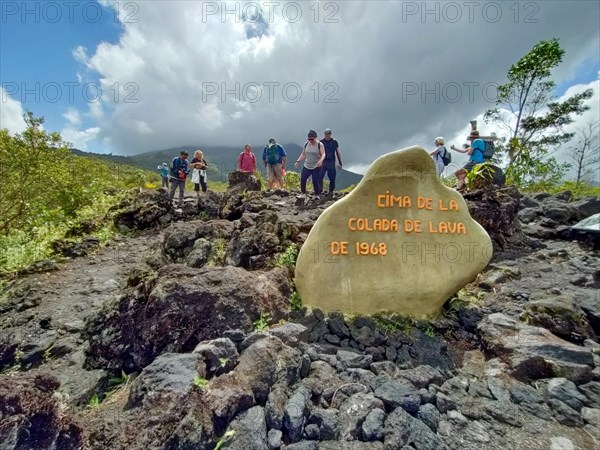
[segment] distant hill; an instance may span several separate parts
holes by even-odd
[[[198,146],[181,146],[173,148],[153,151],[131,156],[113,155],[90,153],[75,149],[70,150],[76,154],[82,156],[91,156],[119,163],[154,171],[164,162],[168,164],[183,150],[188,151],[191,160],[194,151],[198,149]],[[200,147],[204,153],[205,158],[209,164],[208,177],[209,179],[227,182],[229,172],[235,171],[237,158],[243,149],[235,147]],[[338,171],[336,182],[336,189],[343,189],[353,184],[357,184],[362,179],[362,175],[345,170]],[[302,149],[299,145],[291,143],[283,145],[288,155],[288,171],[301,171],[301,168],[295,170],[292,164],[300,154]],[[259,167],[264,177],[267,173],[261,161],[264,145],[253,145],[253,150],[259,163]]]

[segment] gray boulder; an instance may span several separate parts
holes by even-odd
[[[340,440],[347,441],[358,440],[361,436],[361,429],[364,422],[367,417],[373,410],[378,409],[383,410],[384,406],[383,402],[375,397],[371,394],[357,393],[346,399],[339,409],[338,422],[338,426],[340,434]]]
[[[556,378],[551,379],[547,387],[549,398],[559,400],[575,410],[579,412],[588,401],[584,395],[580,393],[574,383],[564,378]]]
[[[308,421],[319,426],[319,431],[320,439],[324,441],[331,440],[337,440],[339,435],[338,426],[338,410],[331,408],[330,409],[314,408]]]
[[[267,429],[263,407],[256,406],[247,410],[233,420],[227,430],[233,432],[230,438],[225,438],[224,443],[220,448],[234,450],[270,450],[267,439]]]
[[[251,173],[241,172],[237,171],[235,172],[230,172],[228,176],[228,190],[235,188],[242,191],[261,191],[261,186],[260,181]]]
[[[505,359],[511,371],[516,378],[523,380],[533,380],[542,378],[563,377],[575,382],[580,383],[590,380],[593,363],[592,352],[587,348],[574,345],[555,336],[546,329],[527,325],[501,313],[494,313],[484,318],[477,327],[488,350],[497,356]]]
[[[209,260],[211,254],[212,248],[211,242],[204,238],[201,238],[196,240],[191,251],[187,256],[185,261],[188,266],[192,267],[199,268],[205,265]]]
[[[384,443],[386,449],[400,449],[411,446],[418,449],[439,450],[444,450],[445,447],[442,441],[427,425],[411,416],[402,409],[398,408],[389,415],[385,422]]]
[[[305,423],[309,413],[308,404],[311,395],[309,390],[304,386],[300,386],[289,399],[285,407],[284,414],[284,426],[289,438],[292,443],[300,441]]]
[[[596,225],[600,220],[598,217],[598,211],[600,211],[600,197],[589,196],[575,202],[571,203],[571,207],[575,212],[576,220],[582,220],[591,216],[596,215]]]
[[[253,327],[253,323],[263,312],[268,312],[275,322],[287,316],[292,286],[287,269],[277,268],[267,272],[250,272],[234,267],[206,267],[196,269],[180,265],[168,265],[161,268],[151,282],[145,283],[142,290],[133,288],[115,302],[107,305],[104,309],[90,318],[82,335],[90,341],[86,362],[92,367],[99,367],[130,372],[140,370],[161,353],[191,350],[199,342],[221,336],[224,331],[235,327],[248,333]]]
[[[364,441],[375,441],[383,439],[384,429],[384,423],[386,415],[384,410],[380,409],[373,409],[367,416],[364,421],[362,425],[362,437]]]
[[[204,341],[198,344],[194,350],[194,353],[199,353],[202,357],[206,365],[207,373],[214,376],[223,374],[231,370],[237,365],[239,356],[235,345],[230,339],[224,338],[219,338],[208,341]]]
[[[167,399],[174,401],[188,395],[195,387],[193,382],[196,375],[205,376],[205,370],[201,355],[193,353],[189,354],[166,353],[159,356],[150,364],[144,368],[141,373],[132,383],[128,401],[128,407],[135,407]]]
[[[590,335],[592,331],[587,322],[586,317],[583,311],[575,305],[571,297],[563,295],[556,297],[532,301],[528,303],[526,308],[522,315],[526,322],[531,325],[544,327],[560,338],[580,344]]]
[[[400,379],[401,380],[392,380],[384,383],[374,391],[374,395],[378,398],[382,400],[390,411],[399,407],[412,414],[416,414],[418,412],[421,402],[421,400],[418,389],[408,381]]]
[[[119,206],[119,211],[113,219],[116,229],[143,230],[158,226],[161,218],[169,215],[172,209],[171,203],[167,192],[163,190],[155,191],[144,191],[130,198],[123,201]]]

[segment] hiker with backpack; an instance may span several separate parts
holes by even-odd
[[[304,145],[303,151],[294,164],[294,167],[298,167],[300,161],[304,160],[304,164],[300,179],[301,191],[304,195],[306,192],[306,183],[309,177],[312,177],[313,186],[315,195],[319,195],[322,189],[321,182],[321,176],[320,172],[325,156],[324,145],[318,140],[316,131],[310,130],[308,134],[308,140]]]
[[[252,149],[250,144],[246,144],[244,147],[244,151],[239,155],[237,163],[237,171],[241,172],[254,173],[257,171],[257,167],[256,160],[254,153],[251,151]]]
[[[169,168],[166,162],[158,166],[157,168],[161,173],[162,184],[161,187],[163,187],[167,189],[169,188]]]
[[[337,140],[333,139],[331,129],[328,128],[324,130],[324,137],[321,141],[325,150],[325,158],[322,166],[320,170],[321,185],[323,188],[325,175],[327,174],[329,181],[329,193],[331,194],[335,189],[336,173],[336,167],[341,171],[342,165],[339,148],[339,144]],[[336,165],[336,156],[339,163],[339,165]]]
[[[451,161],[451,156],[447,149],[445,148],[444,144],[445,142],[443,137],[437,137],[434,142],[436,149],[429,153],[432,157],[436,166],[436,170],[438,177],[440,177],[445,168]]]
[[[463,168],[457,170],[455,174],[458,180],[456,188],[458,190],[462,190],[465,185],[468,172],[472,170],[475,166],[484,162],[484,153],[486,150],[486,142],[479,137],[479,132],[476,130],[472,130],[470,134],[471,143],[470,146],[462,150],[452,145],[450,149],[461,153],[465,153],[469,155],[469,159]]]
[[[175,192],[179,187],[179,206],[183,207],[186,178],[190,170],[189,165],[187,160],[188,154],[186,151],[181,151],[179,157],[174,158],[171,165],[170,172],[171,177],[170,202],[174,199]]]
[[[285,189],[285,185],[283,177],[283,173],[282,169],[285,167],[287,155],[283,147],[277,143],[275,138],[270,138],[269,143],[264,149],[262,158],[268,173],[268,188],[273,190],[275,185],[279,185],[279,189]]]

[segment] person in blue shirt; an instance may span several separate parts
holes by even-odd
[[[179,156],[173,159],[170,171],[171,177],[170,202],[174,199],[175,192],[179,187],[179,206],[183,208],[185,186],[188,173],[189,175],[190,169],[187,159],[189,154],[185,151],[181,151]]]
[[[485,149],[485,142],[479,138],[479,132],[475,130],[471,132],[470,137],[471,141],[471,145],[464,149],[459,149],[452,145],[451,149],[458,152],[468,154],[470,158],[463,168],[457,170],[455,174],[458,180],[456,188],[458,190],[464,189],[468,172],[472,170],[474,166],[484,162],[484,157],[483,153]]]
[[[169,168],[167,164],[168,163],[162,163],[162,165],[160,165],[156,168],[161,172],[162,183],[161,187],[165,187],[167,190],[169,187]]]

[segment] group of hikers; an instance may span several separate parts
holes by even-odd
[[[323,136],[319,141],[316,131],[312,130],[308,132],[307,140],[298,159],[294,162],[294,167],[298,167],[301,161],[304,161],[300,179],[301,192],[306,194],[306,186],[308,179],[312,178],[314,193],[319,196],[322,192],[325,174],[329,180],[329,193],[334,192],[337,171],[342,168],[341,154],[338,141],[333,138],[331,129],[326,128]],[[207,171],[208,165],[201,150],[197,150],[192,161],[188,163],[187,159],[189,155],[187,151],[181,151],[179,156],[174,158],[170,166],[164,163],[156,168],[161,171],[162,187],[169,189],[171,202],[174,198],[175,194],[179,188],[179,205],[183,204],[186,179],[191,172],[196,194],[200,196],[200,187],[203,192],[207,192]],[[285,169],[287,161],[287,154],[284,148],[274,138],[270,138],[263,150],[262,157],[263,163],[267,171],[268,189],[285,189]],[[253,152],[250,144],[246,144],[237,159],[236,170],[240,172],[256,173],[258,169],[256,157]]]
[[[185,151],[181,151],[179,156],[174,158],[170,167],[165,163],[156,168],[161,171],[162,187],[169,189],[170,183],[170,200],[172,201],[175,195],[176,190],[179,189],[179,202],[181,207],[183,204],[186,180],[190,172],[192,173],[191,179],[195,186],[196,195],[200,196],[200,187],[204,193],[207,191],[207,173],[208,165],[201,150],[194,151],[194,157],[189,163],[187,159],[190,154]]]
[[[327,128],[324,132],[324,136],[319,140],[316,131],[310,130],[301,153],[294,164],[295,168],[299,167],[300,162],[304,161],[300,179],[300,189],[302,193],[306,193],[306,186],[308,179],[312,179],[314,193],[319,196],[323,190],[325,175],[329,180],[329,194],[335,190],[337,171],[342,168],[341,154],[338,141],[333,138],[331,129]],[[274,138],[270,138],[268,145],[263,149],[262,159],[268,174],[268,189],[285,189],[284,177],[287,160],[287,154],[284,148]],[[245,165],[243,160],[251,150],[247,144],[245,149],[238,159],[238,170],[246,172],[256,172],[256,166]]]
[[[461,153],[465,153],[470,157],[466,164],[455,172],[457,179],[457,184],[456,189],[460,191],[465,187],[467,175],[476,165],[481,164],[487,159],[490,159],[494,151],[494,144],[490,141],[485,141],[481,138],[477,130],[472,130],[469,136],[470,144],[464,143],[461,150],[453,145],[449,149]],[[450,154],[444,145],[445,141],[443,137],[437,137],[434,142],[436,148],[429,153],[434,160],[438,177],[441,175],[447,165],[451,162],[451,158]]]
[[[295,169],[303,162],[300,178],[300,190],[305,195],[307,181],[311,177],[315,196],[322,194],[325,176],[329,178],[329,195],[335,190],[337,170],[343,168],[338,140],[333,139],[332,130],[328,128],[324,130],[323,138],[319,139],[316,131],[310,130],[300,155],[294,163]],[[179,189],[179,204],[183,204],[186,179],[191,171],[191,178],[197,197],[201,192],[207,192],[207,171],[208,165],[201,150],[196,150],[193,159],[188,163],[188,153],[182,150],[179,156],[174,158],[170,167],[165,163],[158,167],[162,177],[162,187],[169,189],[170,183],[170,199],[173,200],[177,189]],[[477,130],[473,129],[469,135],[470,144],[464,144],[462,150],[453,145],[449,148],[454,151],[467,154],[470,158],[466,164],[455,172],[458,181],[455,189],[462,190],[465,186],[467,174],[477,165],[490,158],[493,151],[493,145],[481,139]],[[287,152],[274,138],[270,138],[262,153],[262,160],[268,175],[268,189],[285,189],[285,169],[287,161]],[[434,142],[436,148],[429,153],[434,161],[438,178],[442,174],[445,168],[451,161],[451,156],[445,146],[444,137],[437,137]],[[246,144],[237,159],[236,170],[240,172],[256,173],[258,169],[257,161],[250,144]]]

